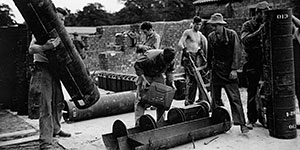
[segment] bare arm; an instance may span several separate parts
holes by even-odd
[[[60,41],[60,39],[58,38],[53,39],[53,38],[48,40],[45,44],[41,45],[35,43],[37,42],[35,38],[33,37],[29,47],[29,54],[32,54],[39,53],[43,52],[47,50],[53,49],[59,45]]]
[[[184,31],[178,43],[179,48],[181,49],[185,48],[185,44],[187,44],[185,42],[188,36],[187,30],[185,31]]]

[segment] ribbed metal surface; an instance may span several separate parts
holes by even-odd
[[[270,70],[266,71],[269,74],[264,76],[268,78],[266,86],[270,86],[266,88],[268,94],[267,113],[267,119],[270,135],[274,137],[288,139],[297,137],[296,125],[295,106],[295,97],[294,99],[295,89],[294,62],[292,37],[291,14],[291,9],[278,9],[274,10],[266,11],[266,29],[265,46],[266,58],[268,65],[264,68]]]

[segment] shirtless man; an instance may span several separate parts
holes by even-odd
[[[187,57],[188,56],[190,55],[197,67],[201,66],[206,65],[205,56],[206,58],[207,48],[207,40],[205,36],[199,31],[202,25],[202,20],[199,16],[195,16],[193,19],[193,23],[192,28],[188,29],[183,32],[182,36],[179,41],[178,45],[181,50],[182,48],[182,58],[181,63],[184,67],[185,69],[186,81],[185,106],[190,105],[194,103],[197,89],[197,82],[191,70],[189,70],[190,66]],[[202,96],[200,92],[199,93],[199,100],[201,100],[205,99],[203,94]]]

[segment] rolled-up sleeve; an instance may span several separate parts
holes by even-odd
[[[174,80],[174,76],[173,73],[174,75],[175,66],[175,62],[173,61],[167,69],[165,73],[166,77],[166,83],[167,85],[171,85]]]
[[[143,75],[144,73],[143,67],[144,68],[145,68],[148,60],[146,56],[144,56],[140,57],[135,63],[134,66],[136,73],[137,76]]]
[[[251,26],[250,22],[247,22],[243,24],[241,32],[241,42],[242,42],[244,46],[248,47],[252,47],[251,46],[255,40],[256,37],[257,39],[257,36],[261,36],[257,33],[259,32],[251,32]]]

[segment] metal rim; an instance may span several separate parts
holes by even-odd
[[[151,115],[147,114],[146,115],[142,115],[139,119],[139,125],[142,130],[145,131],[157,128],[157,125],[154,119]]]
[[[126,136],[128,135],[128,131],[125,124],[120,120],[117,120],[113,123],[112,134],[115,138],[119,137]]]
[[[184,112],[179,108],[173,108],[171,109],[170,109],[167,116],[167,120],[168,124],[175,124],[177,123],[184,122],[186,119]]]

